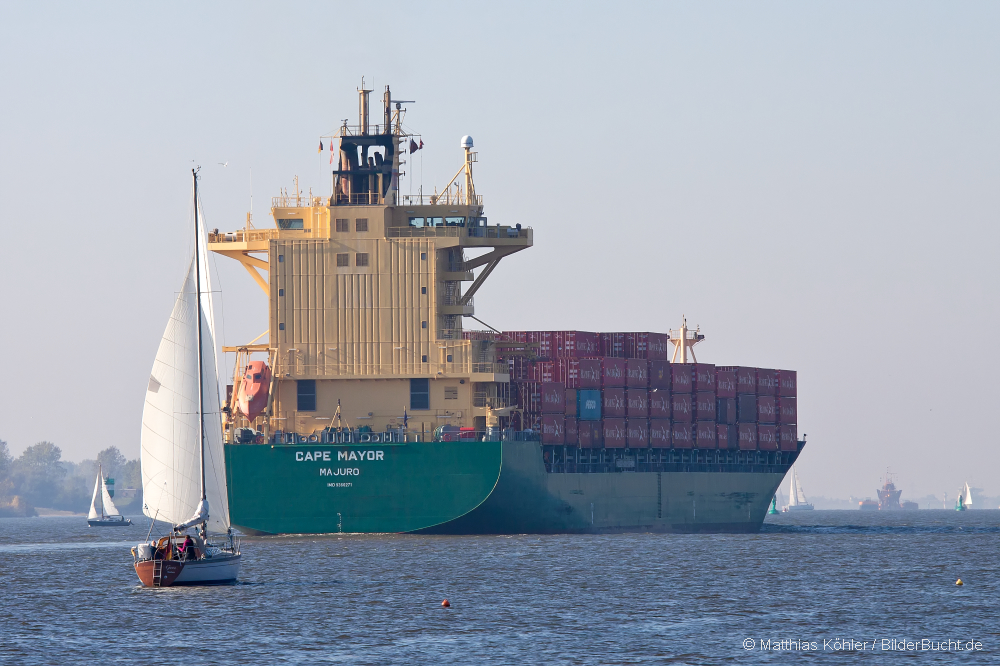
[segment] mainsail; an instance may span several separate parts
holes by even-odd
[[[207,499],[210,507],[209,530],[223,533],[230,527],[223,446],[212,296],[204,220],[198,201],[198,256],[193,256],[157,352],[148,384],[143,412],[141,438],[141,463],[143,482],[144,512],[147,516],[175,524],[187,521],[201,509],[198,397],[198,363],[195,277],[197,268],[200,275],[203,371],[202,375],[205,449],[205,478]]]
[[[95,488],[93,493],[92,502],[88,515],[88,520],[92,520],[99,519],[102,514],[98,504],[101,493],[101,477],[100,473],[95,481]]]
[[[101,489],[101,493],[103,504],[103,512],[105,516],[120,516],[120,514],[113,502],[107,488],[106,482],[102,473],[99,473],[99,477]]]
[[[796,504],[806,504],[808,503],[800,482],[797,477],[797,473],[793,470],[793,477],[795,480],[795,487],[797,495],[796,498]]]
[[[787,504],[790,506],[795,506],[798,504],[797,477],[793,469],[790,478],[789,503]]]
[[[964,504],[967,508],[971,508],[972,504],[971,489],[967,482],[965,485],[965,493]]]

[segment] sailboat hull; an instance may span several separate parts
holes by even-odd
[[[241,555],[209,558],[189,561],[177,560],[147,560],[136,562],[135,569],[142,584],[147,587],[164,587],[186,585],[209,585],[234,583],[238,577],[241,564]]]
[[[103,520],[99,519],[92,519],[87,521],[90,527],[122,527],[131,526],[132,524],[131,519],[121,519],[123,520],[115,519],[111,520],[107,519]]]

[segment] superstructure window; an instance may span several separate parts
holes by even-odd
[[[420,259],[422,260],[426,260],[426,253],[422,252],[420,255]]]
[[[278,295],[279,297],[283,297],[284,295],[284,289],[282,288],[278,290]]]
[[[409,217],[409,226],[413,227],[422,228],[424,225],[424,217]]]
[[[279,263],[283,263],[284,259],[283,255],[278,255],[278,261]]]
[[[421,359],[422,359],[421,363],[427,363],[427,355],[422,355]]]
[[[410,406],[411,410],[429,410],[429,379],[425,378],[414,378],[410,380],[411,385],[410,388]]]
[[[465,217],[445,217],[445,226],[465,226]]]
[[[297,411],[316,411],[316,384],[315,380],[296,380],[297,390]]]
[[[356,232],[368,232],[368,218],[357,218],[356,221]]]
[[[356,266],[361,267],[365,267],[369,265],[369,257],[368,253],[357,253],[356,258]]]
[[[421,287],[421,294],[426,294],[427,292],[427,288],[425,287]]]
[[[279,330],[285,330],[285,324],[283,323],[279,323]]]
[[[304,228],[304,222],[302,218],[297,218],[295,219],[278,219],[277,221],[280,229],[298,229],[300,230]]]
[[[336,219],[336,232],[349,232],[349,219]]]
[[[450,363],[453,362],[453,355],[449,354],[446,357],[446,362]]]
[[[426,321],[422,321],[421,323],[421,327],[424,329],[428,328],[427,327],[427,323]]]
[[[349,253],[338,253],[337,256],[337,267],[345,267],[349,266]]]

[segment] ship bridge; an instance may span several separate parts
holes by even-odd
[[[353,425],[370,425],[375,430],[401,425],[406,410],[409,430],[426,433],[441,425],[484,428],[489,410],[507,407],[507,366],[497,363],[492,340],[470,339],[463,332],[463,319],[475,317],[474,296],[503,258],[533,245],[533,230],[520,224],[490,224],[472,178],[477,156],[470,136],[459,143],[465,157],[456,175],[438,192],[411,196],[399,194],[400,157],[420,147],[402,127],[403,103],[393,100],[387,85],[383,98],[383,123],[369,124],[368,102],[371,91],[363,87],[359,91],[359,124],[343,124],[332,137],[337,158],[331,198],[302,194],[296,181],[293,193],[283,192],[272,200],[273,229],[257,229],[248,221],[241,230],[209,233],[209,250],[239,261],[268,297],[267,343],[242,345],[226,349],[240,354],[244,364],[251,353],[266,353],[273,371],[272,405],[267,412],[251,425],[257,429],[309,433],[329,425],[340,403],[342,416]]]

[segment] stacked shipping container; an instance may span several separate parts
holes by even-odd
[[[498,355],[507,362],[511,377],[511,399],[524,413],[524,427],[539,429],[543,444],[560,444],[590,448],[651,448],[797,451],[797,380],[795,371],[703,364],[672,364],[667,361],[668,335],[647,332],[599,333],[580,331],[517,331],[498,334]],[[520,344],[532,355],[504,353]]]

